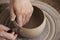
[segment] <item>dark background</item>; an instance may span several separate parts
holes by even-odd
[[[46,3],[47,3],[53,7],[58,11],[59,11],[60,14],[60,0],[40,0],[38,1],[42,1]]]

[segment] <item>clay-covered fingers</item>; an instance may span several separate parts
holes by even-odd
[[[33,8],[30,2],[28,3],[27,1],[25,6],[25,4],[21,4],[21,10],[20,10],[20,14],[19,15],[21,15],[21,17],[20,18],[18,18],[19,16],[17,16],[18,19],[17,20],[19,20],[18,22],[19,25],[22,26],[25,25],[29,20],[32,15],[33,12]],[[18,12],[16,12],[18,14]],[[18,10],[19,11],[19,10]],[[20,20],[19,19],[20,19]],[[19,24],[20,23],[20,24]]]
[[[28,9],[28,6],[25,10],[21,10],[23,11],[22,14],[23,14],[22,17],[23,22],[22,20],[24,26],[27,22],[28,22],[32,15],[33,11],[33,7],[31,5],[31,9],[30,6]],[[24,11],[25,11],[25,12],[24,13]]]
[[[15,17],[17,17],[17,22],[19,26],[22,27],[24,24],[26,24],[29,20],[31,16],[33,11],[33,8],[31,3],[30,0],[14,0],[14,1],[11,1],[12,3],[11,3],[11,7],[10,7],[10,15],[12,16],[10,18],[11,18],[11,20],[15,20]],[[14,13],[14,10],[15,10],[16,13]],[[13,10],[13,9],[15,9]],[[15,15],[16,14],[16,16]]]
[[[0,36],[10,40],[16,40],[17,35],[16,34],[15,35],[13,31],[13,33],[9,33],[2,31],[0,31]]]
[[[33,9],[31,9],[27,11],[25,15],[25,23],[24,21],[25,25],[30,19],[32,15],[33,11]]]
[[[22,20],[23,24],[24,26],[28,21],[29,23],[30,18],[32,15],[33,14],[29,12],[26,14],[22,15],[22,19],[23,21]]]
[[[17,16],[17,22],[20,27],[21,27],[27,23],[32,15],[32,12],[29,11],[18,15]]]
[[[7,31],[11,29],[1,24],[0,25],[0,31]]]

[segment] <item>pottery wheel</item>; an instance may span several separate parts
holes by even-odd
[[[23,37],[18,37],[17,40],[58,40],[59,37],[60,37],[60,35],[59,35],[59,29],[60,29],[60,15],[59,12],[56,10],[54,8],[47,4],[42,2],[39,2],[39,1],[32,1],[32,3],[34,6],[36,6],[41,9],[45,15],[47,19],[47,23],[46,23],[46,26],[43,32],[38,37],[35,38],[23,38]],[[8,4],[4,4],[6,6],[2,7],[3,4],[2,5],[0,5],[0,20],[1,22],[0,23],[4,24],[4,25],[7,25],[10,22],[8,20],[9,20],[9,14],[8,14],[9,13],[9,9],[8,6],[7,6]],[[2,21],[2,20],[5,20],[5,21]],[[8,13],[5,12],[8,12]],[[1,17],[3,17],[1,18]],[[2,18],[3,18],[3,19]]]

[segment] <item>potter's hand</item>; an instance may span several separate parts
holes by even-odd
[[[0,24],[0,40],[4,40],[8,39],[11,40],[15,40],[17,36],[17,34],[16,36],[14,32],[10,33],[6,32],[11,29],[9,29],[9,28],[4,26]]]
[[[32,4],[31,4],[30,0],[10,0],[10,12],[11,16],[10,14],[11,21],[14,21],[16,16],[17,18],[17,23],[18,23],[20,27],[27,23],[29,20],[32,14],[33,10]],[[16,14],[15,16],[14,9],[16,13]]]

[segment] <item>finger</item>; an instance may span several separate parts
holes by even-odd
[[[25,20],[25,24],[28,22],[29,18],[26,14]]]
[[[0,40],[7,40],[5,38],[1,37],[0,36]]]
[[[13,5],[10,5],[10,17],[11,21],[14,21],[16,16],[14,13]]]
[[[26,15],[26,21],[27,23],[30,19],[32,15],[33,11],[32,8],[30,11],[29,9]]]
[[[15,38],[15,36],[9,33],[2,31],[0,31],[0,36],[6,38],[6,39],[10,39],[10,40],[14,38]]]
[[[17,34],[15,34],[15,40],[17,38]]]
[[[28,14],[30,14],[28,13],[26,14],[25,15],[25,23],[24,21],[25,25],[29,20],[30,19]]]
[[[10,40],[16,40],[17,36],[17,33],[13,39]]]
[[[9,28],[5,26],[0,24],[0,28],[1,32],[2,30],[6,31],[11,30]]]
[[[16,40],[17,36],[18,35],[14,33],[16,32],[12,32],[12,35],[14,35],[14,38],[11,40]]]
[[[22,18],[23,22],[23,25],[25,25],[25,20],[26,22],[25,17],[27,15],[23,14],[23,20]]]
[[[20,27],[24,26],[23,25],[22,19],[22,15],[17,15],[17,22]]]
[[[14,36],[17,37],[17,34]]]
[[[17,20],[17,24],[18,22],[19,27],[22,27],[23,23],[22,20],[23,22],[22,18],[21,7],[19,10],[16,6],[15,8]]]

